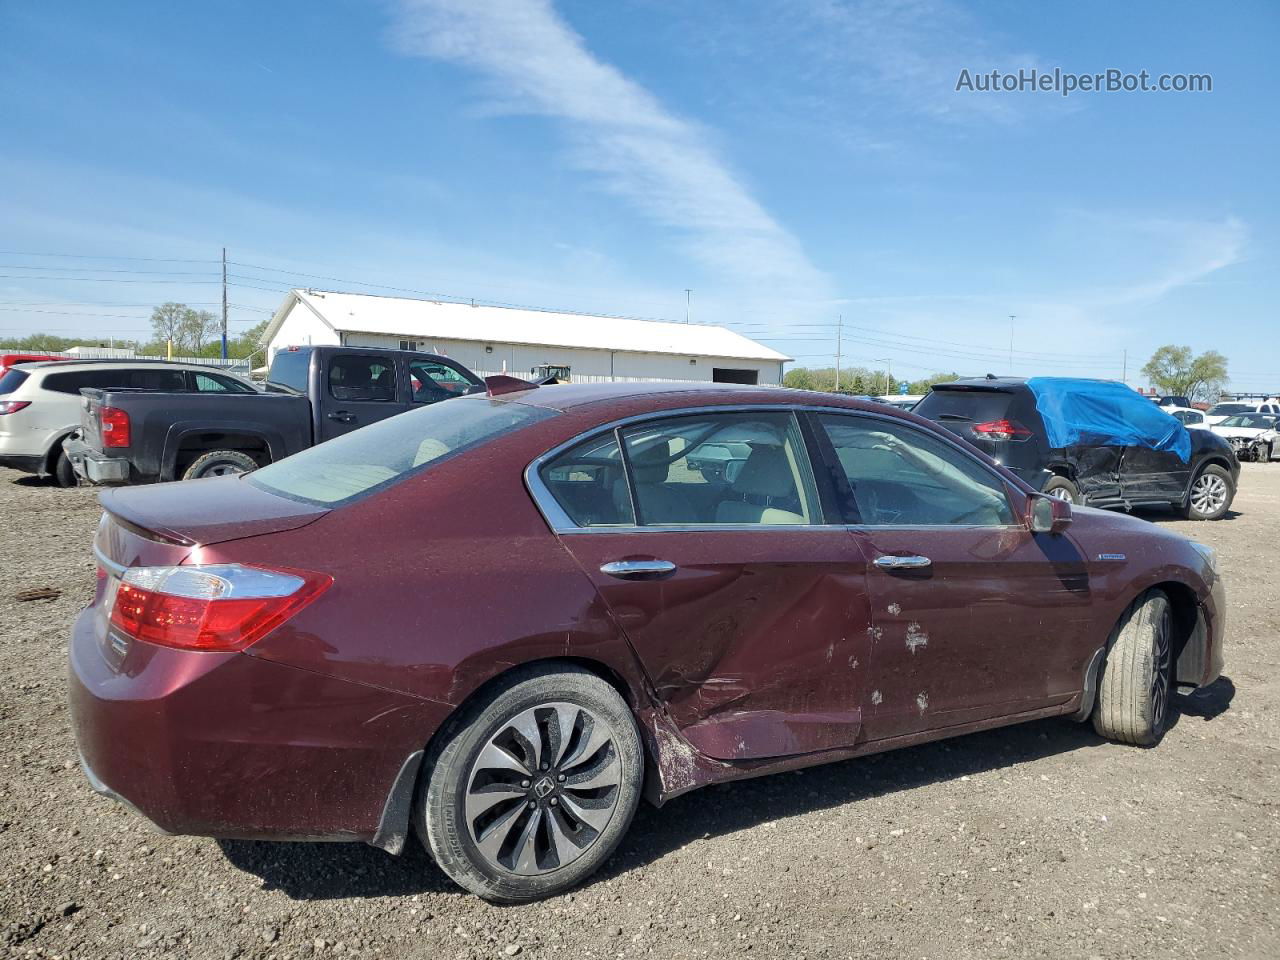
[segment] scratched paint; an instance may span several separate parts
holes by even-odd
[[[867,628],[867,634],[870,639],[874,641],[881,639],[884,630],[878,626],[872,626]]]
[[[929,700],[927,692],[920,692],[916,698],[916,704],[918,709],[921,714],[925,713],[928,708]]]
[[[896,616],[901,613],[901,606],[895,602],[891,602],[887,608],[887,612],[891,615]]]
[[[874,705],[878,705],[882,703],[883,697],[879,690],[874,690],[871,695],[871,703]]]
[[[908,650],[914,655],[918,648],[924,648],[928,646],[929,641],[929,637],[927,633],[918,622],[912,622],[909,623],[906,635],[906,645]]]
[[[850,657],[848,660],[849,667],[856,670],[859,665],[859,661],[857,657]]]

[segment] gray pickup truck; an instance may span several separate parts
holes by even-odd
[[[365,425],[411,409],[484,389],[484,383],[470,370],[447,358],[431,354],[385,349],[332,346],[307,346],[279,350],[273,359],[263,393],[176,393],[134,388],[82,388],[81,428],[62,444],[77,476],[96,484],[142,483],[244,473]]]

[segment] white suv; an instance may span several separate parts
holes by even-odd
[[[20,364],[8,368],[0,378],[0,465],[43,476],[52,476],[61,486],[74,486],[78,480],[62,449],[61,441],[80,426],[81,387],[124,387],[177,392],[256,392],[256,387],[248,380],[216,368],[159,361],[129,360],[125,361],[51,361]]]

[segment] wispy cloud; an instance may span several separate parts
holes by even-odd
[[[796,239],[770,215],[711,146],[703,129],[670,111],[645,88],[593,54],[547,0],[401,0],[392,38],[403,52],[463,65],[478,72],[508,108],[557,119],[571,141],[570,162],[607,190],[622,197],[655,222],[681,235],[690,255],[728,281],[771,286],[805,299],[824,296],[830,282],[807,258]]]

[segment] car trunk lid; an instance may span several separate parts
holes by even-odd
[[[238,475],[200,480],[107,489],[99,496],[102,506],[118,525],[146,539],[187,548],[300,528],[329,513],[328,508],[287,499],[245,482]],[[117,557],[111,557],[118,562],[127,562]]]

